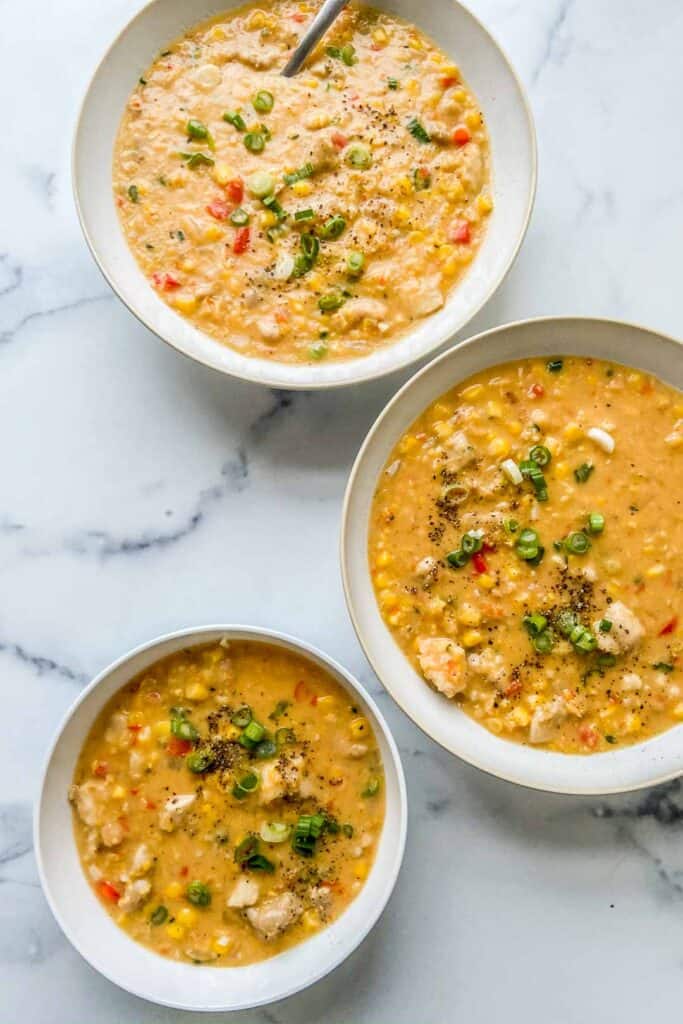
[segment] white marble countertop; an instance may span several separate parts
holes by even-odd
[[[312,990],[268,1009],[236,1016],[249,1024],[440,1024],[444,1021],[585,1024],[586,1019],[627,1023],[680,1018],[683,967],[683,790],[678,782],[651,793],[599,802],[525,792],[469,769],[425,739],[384,694],[365,662],[345,612],[337,562],[340,503],[350,463],[368,426],[400,379],[326,395],[279,395],[222,378],[181,358],[142,328],[110,293],[88,254],[76,221],[69,182],[69,149],[77,104],[96,60],[139,0],[64,0],[57,6],[28,1],[3,5],[4,155],[0,168],[3,213],[0,246],[0,429],[3,477],[0,501],[0,665],[4,711],[0,782],[0,971],[3,1024],[149,1024],[190,1019],[130,997],[94,973],[69,946],[52,919],[39,887],[31,847],[31,807],[46,746],[63,712],[95,671],[136,643],[184,624],[219,620],[264,623],[310,639],[346,664],[378,696],[402,749],[411,806],[407,854],[397,890],[380,924],[351,959]],[[531,315],[576,313],[621,317],[683,336],[680,242],[683,231],[683,135],[680,130],[682,5],[673,0],[569,0],[470,0],[507,49],[529,90],[539,134],[540,184],[528,238],[511,276],[467,332]]]

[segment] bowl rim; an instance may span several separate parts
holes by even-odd
[[[39,786],[34,803],[32,830],[33,847],[41,889],[48,905],[63,934],[84,960],[108,981],[124,991],[155,1004],[193,1012],[230,1012],[255,1008],[283,1000],[314,985],[340,966],[362,943],[381,918],[394,891],[404,858],[407,835],[408,813],[406,782],[399,750],[390,728],[376,702],[352,673],[318,647],[283,631],[253,625],[217,623],[177,629],[157,636],[132,648],[102,669],[78,695],[61,718],[41,765]],[[315,969],[274,995],[244,1000],[219,1008],[151,997],[132,982],[123,981],[91,960],[88,950],[74,938],[50,889],[42,851],[43,805],[49,769],[67,726],[76,712],[99,686],[107,681],[114,672],[139,656],[167,642],[187,638],[189,647],[201,642],[202,635],[218,632],[233,633],[255,642],[280,644],[304,658],[320,661],[336,677],[340,677],[351,692],[357,692],[371,713],[373,727],[379,731],[387,745],[397,784],[398,797],[395,803],[398,820],[398,834],[394,845],[391,872],[383,876],[383,893],[376,905],[355,934],[353,942],[348,949],[331,950]],[[305,941],[292,948],[306,947]]]
[[[340,571],[347,610],[359,643],[375,674],[392,699],[422,733],[451,755],[488,775],[530,790],[572,796],[605,796],[633,792],[661,784],[683,775],[683,769],[668,770],[658,776],[631,784],[610,787],[598,786],[578,789],[570,785],[552,785],[541,781],[522,781],[512,773],[495,770],[468,752],[455,751],[439,738],[431,734],[411,709],[397,697],[392,686],[387,683],[379,659],[372,654],[372,647],[353,601],[350,564],[347,554],[349,549],[351,505],[357,481],[361,473],[366,454],[388,415],[401,403],[405,395],[421,378],[429,373],[439,364],[453,357],[455,351],[461,352],[484,343],[488,338],[530,325],[578,323],[588,328],[594,324],[609,325],[650,335],[654,334],[683,350],[683,341],[667,333],[636,322],[606,317],[549,315],[514,320],[480,332],[447,349],[418,370],[406,381],[381,410],[367,432],[352,465],[343,499],[339,540]],[[490,366],[498,365],[501,361],[514,361],[515,356],[505,360],[495,360]],[[499,743],[511,743],[494,736]],[[600,757],[614,756],[610,751]],[[457,379],[449,387],[457,385]]]
[[[272,363],[275,368],[282,364],[276,360],[260,360],[244,356],[244,367],[228,369],[218,365],[202,354],[192,354],[179,343],[159,333],[133,301],[124,297],[108,270],[90,233],[80,198],[77,162],[81,140],[82,124],[95,81],[106,62],[130,28],[151,8],[164,0],[145,0],[144,4],[119,29],[98,60],[89,77],[78,107],[71,141],[70,160],[71,189],[80,228],[95,264],[116,297],[137,320],[158,339],[189,360],[225,376],[275,389],[294,391],[324,391],[366,383],[394,374],[436,353],[470,323],[491,300],[503,283],[516,261],[527,234],[536,198],[538,179],[538,140],[533,112],[527,91],[506,50],[482,20],[461,0],[449,0],[452,6],[459,7],[469,16],[497,53],[514,81],[521,101],[528,138],[531,164],[526,207],[521,228],[506,261],[479,301],[453,323],[442,328],[431,343],[416,355],[408,353],[388,366],[363,374],[362,367],[368,356],[339,361],[344,365],[358,364],[360,372],[345,379],[316,381],[314,376],[309,380],[281,381],[274,370],[257,374],[250,370],[250,363]],[[410,337],[410,331],[393,343],[394,350],[402,339]],[[208,339],[219,345],[219,341],[206,334]]]

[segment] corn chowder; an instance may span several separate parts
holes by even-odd
[[[254,641],[200,647],[178,653],[155,664],[116,694],[95,722],[79,758],[69,796],[74,808],[75,833],[83,867],[103,907],[130,936],[163,956],[192,963],[238,966],[265,959],[311,936],[338,917],[359,892],[372,864],[384,817],[383,769],[371,727],[345,691],[325,672],[300,656]]]
[[[353,6],[344,12],[296,77],[284,79],[279,73],[319,5],[277,1],[230,12],[197,27],[168,47],[141,77],[122,120],[115,149],[112,184],[125,236],[145,275],[162,298],[204,332],[246,354],[289,362],[359,357],[395,340],[417,320],[437,311],[476,253],[491,207],[488,141],[481,111],[455,65],[421,31],[391,15]]]
[[[683,448],[683,396],[657,380],[627,368],[590,359],[557,358],[508,364],[482,372],[432,404],[398,443],[379,480],[371,515],[369,558],[379,608],[393,636],[425,680],[487,729],[508,739],[570,754],[600,752],[649,738],[683,720],[683,643],[679,623],[683,582],[683,517],[681,513],[681,452]]]

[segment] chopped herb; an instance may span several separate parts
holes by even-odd
[[[186,759],[186,764],[189,770],[196,774],[202,774],[208,771],[212,766],[214,762],[214,755],[208,750],[196,751],[190,754]]]
[[[346,163],[355,169],[364,170],[368,169],[372,164],[373,159],[370,149],[361,143],[357,143],[350,146],[345,150],[344,157]]]
[[[277,216],[279,222],[283,220],[288,216],[274,195],[268,195],[262,199],[263,204],[273,213]]]
[[[255,791],[259,785],[259,776],[254,772],[250,772],[233,785],[232,796],[239,800],[243,800]]]
[[[598,626],[599,631],[603,633],[608,633],[611,631],[613,624],[611,620],[604,618],[599,621]]]
[[[166,907],[160,904],[153,912],[150,917],[150,923],[155,926],[163,924],[168,919],[168,911]]]
[[[182,152],[178,154],[187,164],[189,168],[194,169],[202,165],[211,166],[215,163],[214,159],[207,155],[201,152],[191,153]]]
[[[128,196],[131,202],[138,203],[140,197],[138,188],[135,184],[131,184],[127,191]]]
[[[588,516],[588,528],[590,533],[594,534],[598,534],[603,532],[605,525],[605,517],[601,513],[593,512]]]
[[[367,798],[376,796],[379,792],[381,783],[379,777],[373,777],[368,781],[367,785],[361,794],[362,797]]]
[[[291,704],[291,702],[287,700],[279,700],[274,709],[269,715],[269,719],[277,722]]]
[[[272,110],[274,103],[274,99],[273,94],[265,90],[261,90],[255,94],[252,103],[256,111],[262,113],[268,113]]]
[[[294,731],[290,728],[284,727],[278,729],[275,734],[275,739],[278,746],[282,746],[294,743],[296,742],[296,737]]]
[[[291,185],[299,181],[312,176],[314,172],[314,168],[311,163],[307,163],[293,172],[284,174],[283,179],[287,185]]]
[[[326,819],[322,813],[300,815],[295,828],[292,840],[292,846],[295,851],[305,857],[312,857],[315,852],[316,844],[325,829]]]
[[[143,86],[144,86],[147,84],[147,80],[143,77],[141,76],[139,79],[139,84]]]
[[[413,117],[407,124],[408,132],[418,141],[425,144],[430,142],[432,139],[422,124],[417,118]]]
[[[387,80],[387,85],[390,90],[396,90],[399,88],[399,84],[398,79],[390,76]]]
[[[345,303],[345,298],[343,294],[339,292],[333,292],[322,295],[318,301],[318,306],[321,312],[330,312],[338,309]]]
[[[330,46],[326,47],[326,51],[327,55],[334,59],[340,60],[349,67],[357,63],[358,59],[354,45],[347,44],[342,47]]]
[[[328,346],[322,341],[317,341],[310,345],[308,349],[309,358],[318,361],[324,358],[328,352]]]
[[[420,191],[429,189],[432,182],[431,175],[427,169],[423,167],[418,167],[413,170],[411,175],[414,189],[416,191]]]
[[[564,546],[566,551],[572,554],[579,555],[584,555],[590,550],[591,546],[590,538],[582,531],[574,531],[568,535],[564,542]]]
[[[354,251],[347,256],[346,266],[349,274],[356,277],[362,274],[365,266],[365,258],[363,253]]]
[[[339,238],[346,226],[346,222],[344,218],[337,215],[325,222],[320,232],[322,238],[327,240]]]
[[[196,119],[189,119],[186,126],[186,130],[188,137],[188,141],[193,140],[199,140],[206,141],[212,149],[214,145],[213,138],[206,125]]]
[[[574,471],[575,480],[579,483],[584,483],[587,481],[594,470],[594,466],[588,463],[584,463],[578,467]]]
[[[618,742],[617,741],[616,737],[610,734],[606,734],[604,738],[605,738],[606,742],[610,744],[615,744]]]
[[[246,131],[246,123],[239,112],[235,111],[236,112],[225,112],[223,115],[223,120],[232,125],[240,132]]]
[[[195,880],[190,883],[186,890],[186,897],[190,903],[196,906],[205,907],[209,906],[211,902],[211,894],[207,885],[200,881]]]
[[[245,146],[250,152],[259,153],[264,150],[266,140],[264,134],[259,131],[246,133],[243,140]]]
[[[657,670],[668,674],[674,672],[674,665],[666,662],[658,662],[654,663],[652,667]]]
[[[549,361],[546,365],[548,371],[552,373],[556,373],[560,372],[563,368],[564,364],[563,359],[555,359]]]
[[[314,211],[311,209],[303,209],[295,212],[294,217],[295,221],[306,221],[314,219]]]
[[[230,222],[235,226],[240,227],[248,225],[250,220],[249,214],[242,207],[238,207],[230,214]]]

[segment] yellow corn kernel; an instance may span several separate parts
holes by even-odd
[[[666,436],[664,440],[667,445],[672,448],[678,448],[683,446],[683,432],[674,431]]]
[[[183,260],[180,266],[183,271],[190,273],[194,272],[196,268],[196,261],[188,258]]]
[[[208,35],[209,40],[214,41],[221,41],[226,38],[226,34],[224,28],[220,25],[214,25],[211,29]]]
[[[440,246],[437,250],[437,258],[442,262],[443,262],[449,259],[455,254],[455,247],[449,244],[445,244]]]
[[[416,245],[424,241],[425,235],[423,231],[415,230],[411,231],[407,237],[407,241],[412,245]]]
[[[567,440],[574,441],[583,437],[583,432],[580,426],[573,422],[570,423],[564,428],[563,433]]]
[[[130,711],[127,716],[127,721],[129,726],[142,726],[144,723],[144,717],[141,711]]]
[[[464,120],[467,127],[472,131],[473,131],[479,128],[481,124],[481,114],[477,111],[470,111],[465,116]]]
[[[556,476],[561,479],[565,478],[569,475],[570,467],[568,463],[564,461],[556,463],[554,471]]]
[[[196,311],[197,304],[197,299],[193,296],[186,296],[178,295],[173,301],[174,307],[180,312],[189,315]]]
[[[679,418],[683,417],[683,402],[675,405],[673,410],[676,417]]]
[[[379,593],[379,599],[382,606],[386,611],[390,611],[396,608],[398,604],[398,599],[396,594],[390,590],[384,590]]]
[[[489,214],[493,208],[493,202],[490,196],[487,194],[482,193],[477,198],[476,205],[477,203],[477,208],[480,214],[485,215]]]
[[[630,372],[626,378],[628,383],[634,385],[638,385],[642,383],[643,378],[641,373],[637,372]]]
[[[528,725],[530,720],[530,716],[526,709],[520,706],[516,706],[511,713],[511,717],[517,726],[524,727]]]
[[[462,625],[471,626],[478,626],[481,622],[481,613],[475,606],[468,604],[463,604],[458,613],[457,619]]]
[[[232,939],[227,935],[223,933],[219,933],[214,938],[211,945],[212,951],[219,956],[228,952],[232,944]]]
[[[445,440],[452,436],[455,429],[454,424],[446,421],[441,421],[433,424],[433,431],[440,440]]]
[[[447,78],[460,78],[460,70],[458,66],[452,63],[445,63],[440,69],[442,75]],[[465,98],[465,93],[461,90],[457,91],[462,94],[462,98]],[[456,100],[458,96],[456,92]]]
[[[307,930],[315,930],[320,927],[321,921],[320,917],[317,911],[313,909],[308,909],[302,916],[302,923]]]
[[[487,402],[486,411],[488,418],[502,418],[503,412],[501,405],[497,402],[492,400]]]
[[[663,575],[666,570],[665,566],[661,563],[657,563],[646,570],[645,575],[650,578],[655,578]]]
[[[174,899],[178,898],[181,894],[183,890],[181,883],[174,881],[167,885],[164,891],[165,896],[170,899]]]
[[[500,734],[503,728],[502,724],[498,719],[490,717],[490,718],[485,719],[484,724],[488,730],[496,734]]]
[[[181,940],[185,934],[185,930],[182,925],[176,922],[174,922],[166,926],[166,932],[170,939],[177,941]]]
[[[205,700],[209,694],[208,688],[202,683],[197,682],[191,684],[186,688],[185,693],[186,699],[198,702]]]
[[[349,730],[352,736],[356,739],[362,739],[369,735],[369,724],[366,718],[359,716],[352,721],[349,726]]]
[[[387,588],[391,583],[391,577],[388,573],[383,572],[378,574],[375,578],[376,586],[382,589]]]
[[[491,456],[498,457],[504,457],[510,452],[510,443],[507,439],[500,437],[495,437],[490,443],[488,447],[488,452]]]
[[[247,29],[252,30],[261,29],[266,27],[266,18],[265,13],[259,10],[256,10],[251,12],[246,22]]]
[[[153,727],[153,731],[156,736],[163,739],[170,735],[170,722],[167,720],[163,720],[156,723]]]
[[[678,718],[683,719],[683,702],[679,702],[673,709],[673,714]]]
[[[367,878],[369,868],[366,859],[359,859],[354,864],[354,876],[359,880],[363,880]]]
[[[445,276],[452,277],[459,273],[461,267],[461,263],[457,257],[453,256],[444,263],[443,268],[443,273]]]
[[[642,722],[639,716],[635,714],[629,714],[626,719],[625,727],[627,733],[637,733],[642,727]]]
[[[483,573],[477,576],[477,585],[486,590],[491,590],[495,584],[495,580],[489,573]]]
[[[380,46],[385,46],[388,42],[389,38],[387,33],[384,28],[378,26],[372,33],[372,38],[374,43]]]
[[[328,710],[336,705],[336,700],[334,696],[330,694],[326,694],[318,697],[316,706],[324,710]]]
[[[405,435],[399,444],[398,449],[400,454],[404,455],[409,453],[415,449],[418,445],[418,439],[413,435]]]
[[[296,182],[291,186],[293,191],[297,196],[302,197],[309,196],[313,190],[313,185],[309,180],[305,179]]]
[[[409,221],[410,217],[410,211],[407,206],[402,204],[397,207],[395,215],[395,219],[398,224],[403,225]]]
[[[507,428],[514,436],[518,436],[521,434],[523,427],[519,420],[514,420],[507,423]]]
[[[224,186],[230,181],[236,178],[237,174],[234,168],[224,161],[217,161],[213,166],[212,171],[214,179],[219,185]]]
[[[319,84],[319,80],[313,77],[308,77],[310,78],[304,79],[304,83],[307,87],[312,88],[317,88]]]
[[[390,554],[385,550],[378,553],[376,560],[376,567],[387,567],[391,563],[392,559]]]
[[[126,791],[124,787],[120,785],[116,785],[112,792],[112,797],[115,799],[121,800],[125,798],[126,794]]]
[[[265,210],[259,214],[259,220],[262,227],[266,228],[274,226],[278,223],[277,215],[273,211]]]
[[[409,36],[408,46],[415,51],[420,52],[424,50],[424,45],[422,41],[419,37],[415,36]]]
[[[462,646],[466,648],[470,648],[479,645],[483,639],[482,633],[478,630],[474,629],[470,629],[465,632],[461,638]]]
[[[456,201],[463,198],[465,193],[465,189],[459,178],[455,177],[448,183],[446,190],[448,197],[451,201]]]
[[[394,184],[399,193],[405,196],[410,195],[413,191],[413,187],[409,177],[407,175],[403,175],[396,178]]]
[[[309,274],[307,279],[310,287],[313,291],[317,291],[321,290],[324,286],[324,279],[322,275],[318,273]]]
[[[179,923],[186,926],[191,926],[197,921],[197,913],[192,907],[182,907],[178,912],[176,916]]]
[[[507,569],[507,575],[510,580],[517,580],[520,576],[520,570],[517,566],[512,566]]]
[[[234,741],[241,735],[240,730],[232,724],[226,728],[222,734],[228,740]]]
[[[460,393],[460,397],[468,401],[473,401],[480,397],[483,391],[483,386],[479,384],[474,384],[466,388]]]

